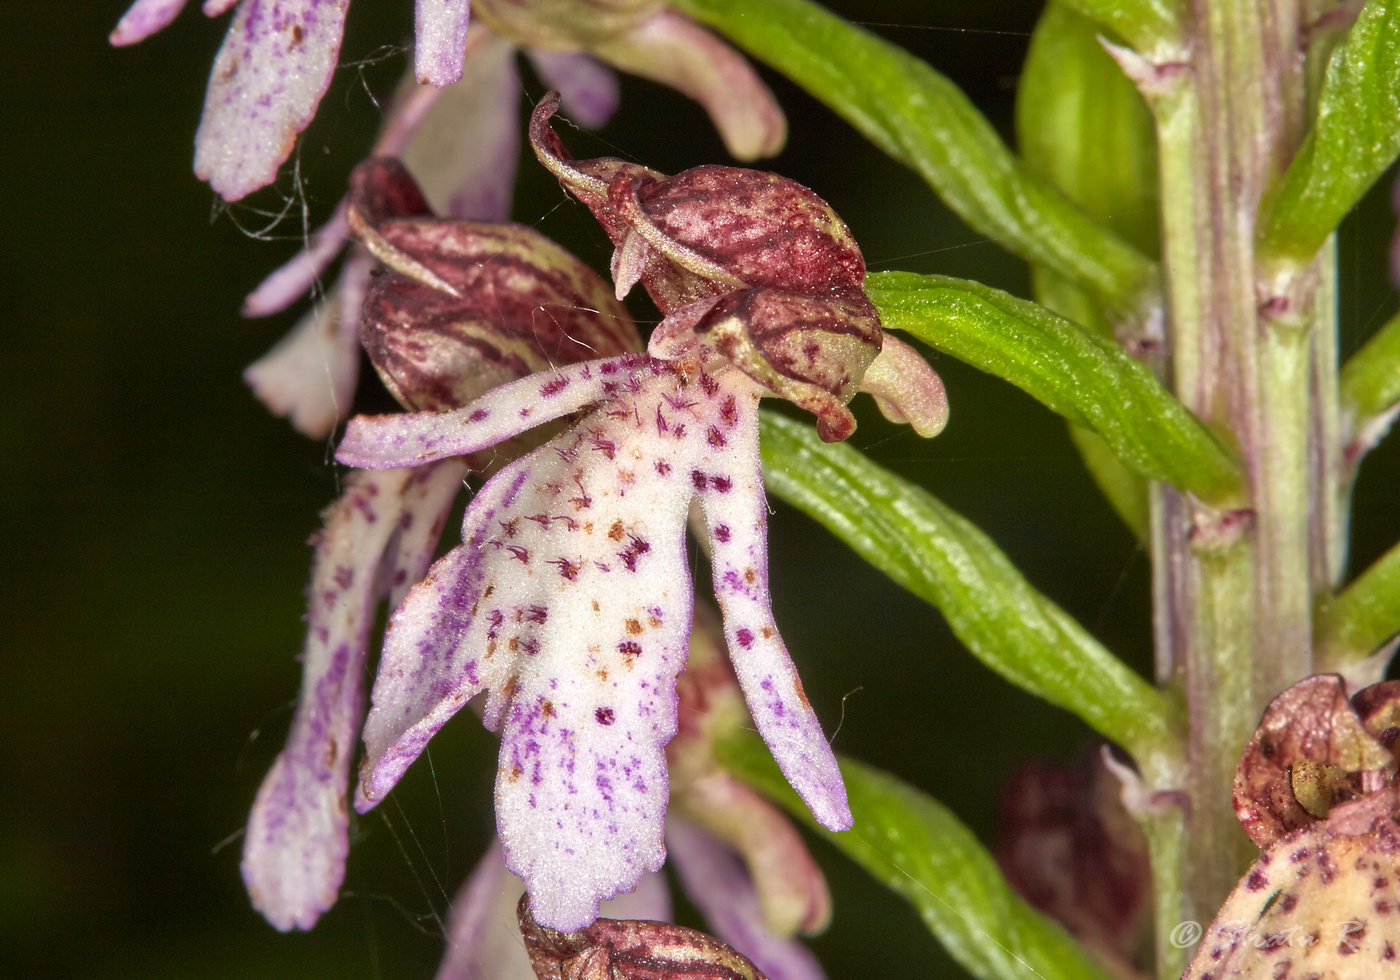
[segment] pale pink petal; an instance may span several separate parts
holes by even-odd
[[[776,936],[763,927],[764,917],[753,882],[734,853],[709,834],[681,819],[673,817],[667,821],[667,841],[673,866],[687,895],[719,937],[758,966],[769,980],[825,980],[825,973],[812,953],[796,941]]]
[[[310,290],[330,264],[340,253],[348,234],[346,201],[342,200],[326,224],[310,235],[304,248],[290,260],[272,272],[245,298],[242,310],[244,317],[262,317],[281,312]]]
[[[494,682],[504,686],[508,679],[509,658],[500,657],[494,665],[464,642],[482,592],[487,570],[481,554],[470,539],[434,564],[425,578],[411,589],[392,615],[372,693],[372,705],[362,732],[366,751],[355,799],[355,809],[365,813],[382,799],[422,751],[431,737],[472,697]],[[501,507],[502,490],[511,484],[486,484],[467,512],[490,521]]]
[[[745,58],[709,31],[675,13],[663,12],[630,32],[591,48],[594,54],[618,68],[660,82],[689,96],[705,107],[731,154],[742,161],[777,154],[786,140],[786,119],[772,94]]]
[[[580,52],[539,50],[526,52],[537,72],[548,87],[559,91],[564,112],[577,124],[588,129],[595,129],[604,125],[614,113],[619,101],[619,82],[615,73],[588,55]]]
[[[538,980],[523,947],[516,915],[516,909],[525,884],[506,869],[499,842],[494,842],[453,902],[448,931],[448,948],[435,980]],[[636,891],[603,904],[601,914],[607,918],[671,921],[671,903],[664,876],[655,872],[644,876]]]
[[[831,911],[830,895],[823,875],[800,834],[780,809],[715,763],[714,770],[694,779],[672,795],[683,811],[700,826],[742,856],[757,893],[766,929],[778,935],[817,934],[829,924]],[[692,669],[696,658],[692,644]]]
[[[338,283],[319,307],[304,317],[293,330],[269,352],[245,370],[244,378],[256,395],[274,414],[287,417],[298,431],[317,439],[328,434],[348,409],[357,382],[359,367],[358,311],[374,260],[359,254],[349,259]]]
[[[458,410],[450,412],[358,417],[351,420],[336,456],[341,463],[362,468],[381,469],[408,466],[479,451],[536,426],[574,412],[614,392],[619,382],[630,377],[630,370],[650,362],[644,355],[623,355],[619,357],[564,366],[504,385]]]
[[[136,0],[123,16],[109,37],[109,42],[114,46],[128,46],[139,42],[169,25],[184,7],[186,0]]]
[[[942,381],[921,355],[911,346],[886,332],[883,336],[880,352],[866,369],[858,389],[872,395],[883,415],[892,422],[911,425],[922,438],[934,437],[946,426],[949,412],[946,394]]]
[[[272,182],[294,146],[296,137],[310,122],[334,72],[349,0],[245,0],[237,11],[213,66],[202,120],[196,136],[195,173],[228,201],[236,200]]]
[[[378,593],[378,567],[399,524],[406,488],[420,477],[412,471],[352,474],[345,495],[327,512],[312,578],[301,692],[286,745],[260,787],[249,819],[241,868],[254,906],[279,930],[307,929],[334,903],[343,875],[348,843],[347,791],[355,738],[362,712],[364,659]]]
[[[834,756],[803,690],[796,670],[773,621],[768,584],[766,526],[767,514],[759,459],[757,413],[758,386],[746,385],[734,403],[737,423],[723,433],[723,452],[715,455],[713,467],[696,478],[697,487],[704,482],[699,499],[709,532],[715,592],[723,616],[725,635],[734,668],[755,723],[787,779],[822,825],[832,830],[846,830],[852,825],[844,785]]]
[[[409,589],[424,578],[440,541],[447,517],[466,476],[470,470],[466,460],[452,459],[413,469],[414,477],[407,486],[399,528],[383,569],[390,607],[395,608],[401,603]]]
[[[479,221],[504,221],[509,214],[521,143],[518,111],[520,92],[514,46],[478,25],[469,36],[469,53],[462,80],[442,90],[400,154],[437,214]]]
[[[470,9],[470,0],[415,0],[415,74],[420,83],[443,87],[456,82],[462,77]]]
[[[203,14],[208,17],[213,18],[221,15],[240,1],[238,0],[205,0],[202,9]]]
[[[538,980],[523,947],[516,916],[516,907],[524,890],[524,884],[506,869],[499,842],[494,841],[453,901],[447,932],[447,950],[436,974],[436,980]]]

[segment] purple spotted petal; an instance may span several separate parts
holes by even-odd
[[[503,221],[508,217],[518,163],[521,136],[518,114],[520,86],[515,64],[515,46],[482,27],[476,27],[468,39],[469,54],[461,81],[444,89],[426,113],[421,125],[400,154],[406,166],[415,176],[435,211],[441,215],[479,221]]]
[[[576,411],[616,391],[618,385],[631,379],[631,369],[651,363],[643,354],[623,356],[565,366],[504,385],[454,412],[352,418],[336,456],[340,462],[361,468],[380,469],[417,465],[425,462],[479,451],[541,424]]]
[[[338,283],[320,306],[305,316],[281,342],[245,370],[244,378],[259,399],[275,414],[288,417],[295,429],[316,439],[328,434],[349,407],[359,372],[359,310],[374,262],[368,255],[355,255],[346,264]]]
[[[339,255],[348,234],[346,202],[342,201],[327,222],[310,236],[305,247],[290,260],[270,274],[245,298],[242,310],[245,317],[262,317],[281,312],[312,288],[332,261]]]
[[[825,974],[815,957],[798,942],[773,935],[763,927],[764,917],[754,885],[735,854],[706,832],[683,820],[672,817],[667,824],[667,842],[673,866],[687,895],[718,936],[754,963],[771,980],[825,980]]]
[[[521,943],[515,910],[525,885],[506,869],[499,842],[493,843],[453,902],[448,931],[448,948],[435,980],[538,980]],[[664,876],[660,874],[647,874],[634,892],[605,903],[600,911],[608,918],[671,921],[671,903]]]
[[[751,714],[785,776],[821,824],[831,830],[849,829],[852,820],[839,768],[773,620],[768,587],[766,525],[766,509],[759,458],[756,407],[759,388],[749,385],[744,397],[733,398],[735,423],[724,435],[724,453],[716,453],[698,498],[709,533],[716,598],[724,618],[724,631],[733,665]]]
[[[123,16],[109,37],[109,42],[114,46],[125,46],[137,43],[168,26],[185,6],[186,0],[136,0]]]
[[[388,592],[390,607],[397,607],[413,585],[422,580],[427,572],[441,538],[447,516],[469,470],[466,460],[453,459],[413,469],[413,477],[406,487],[404,503],[395,538],[384,567],[383,591]]]
[[[559,91],[563,108],[572,120],[585,128],[596,129],[605,124],[616,110],[619,99],[619,82],[615,73],[591,57],[580,52],[541,50],[528,51],[531,62],[548,87]]]
[[[407,470],[352,475],[345,495],[327,513],[312,579],[301,694],[285,747],[261,785],[250,816],[241,866],[253,904],[278,930],[309,929],[337,897],[348,847],[346,798],[355,737],[362,710],[364,657],[378,591],[377,569],[399,522],[406,487],[419,477]]]
[[[470,9],[470,0],[415,0],[415,74],[420,83],[443,87],[456,82],[462,77]]]
[[[824,825],[840,830],[850,819],[838,770],[772,622],[767,596],[763,498],[757,448],[758,386],[726,363],[713,376],[694,363],[685,371],[644,356],[627,356],[548,371],[495,390],[456,412],[354,420],[338,455],[343,462],[376,466],[409,465],[479,451],[544,421],[590,407],[570,429],[490,478],[465,513],[462,545],[440,561],[393,615],[364,733],[367,757],[355,806],[367,810],[390,789],[440,726],[477,692],[486,691],[485,724],[503,729],[496,798],[498,826],[511,870],[528,882],[536,921],[550,928],[572,932],[594,921],[599,902],[629,889],[663,861],[662,820],[668,794],[664,747],[676,729],[676,676],[686,661],[692,601],[684,544],[687,511],[698,495],[709,524],[727,641],[752,713],[787,775]]]
[[[237,11],[213,66],[202,120],[196,136],[195,172],[227,200],[234,201],[272,182],[280,166],[290,154],[297,136],[310,122],[332,76],[337,61],[348,0],[245,0]]]
[[[614,66],[673,88],[702,103],[733,156],[743,161],[779,153],[786,139],[786,119],[772,94],[743,56],[705,29],[678,14],[663,12],[627,33],[592,47],[593,53]]]

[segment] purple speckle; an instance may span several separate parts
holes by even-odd
[[[562,391],[568,386],[569,382],[568,378],[563,376],[558,376],[548,381],[540,387],[540,394],[544,397],[551,397]]]
[[[731,534],[730,528],[725,524],[720,524],[715,527],[714,532],[715,539],[722,543],[729,543]]]
[[[615,717],[613,709],[605,707],[601,707],[595,710],[595,719],[601,725],[608,726],[614,723]]]
[[[468,418],[468,422],[477,423],[481,422],[490,416],[490,411],[485,408],[479,408],[472,412]]]
[[[732,482],[728,477],[720,476],[715,476],[710,479],[711,486],[717,491],[721,493],[727,493],[732,487]]]
[[[617,648],[620,653],[629,658],[638,656],[642,653],[642,649],[640,645],[634,641],[630,640],[619,642]]]
[[[692,470],[691,475],[692,484],[697,491],[703,491],[707,484],[707,478],[700,470]]]
[[[519,560],[524,564],[529,564],[530,559],[529,552],[526,548],[515,545],[506,546],[511,553],[513,557]]]
[[[740,646],[748,650],[752,645],[754,638],[753,634],[748,628],[740,628],[736,633],[736,639]]]

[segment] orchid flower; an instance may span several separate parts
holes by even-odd
[[[715,120],[732,152],[741,160],[776,153],[785,138],[785,120],[769,92],[741,56],[709,32],[652,0],[478,0],[415,0],[415,79],[441,89],[463,80],[468,58],[468,26],[472,7],[502,38],[537,51],[536,66],[549,83],[565,90],[582,88],[606,72],[583,53],[587,51],[625,70],[674,87],[701,102]],[[297,135],[309,125],[330,83],[337,61],[350,0],[240,0],[212,70],[196,144],[195,172],[226,200],[235,201],[271,183],[293,149]],[[117,46],[134,44],[164,28],[178,15],[186,0],[135,0],[108,39]],[[204,14],[217,17],[234,5],[236,0],[204,0]]]
[[[515,4],[477,1],[480,17],[466,38],[464,67],[460,80],[444,88],[406,84],[395,101],[373,153],[403,158],[439,215],[496,223],[507,218],[520,149],[518,51],[527,54],[539,76],[558,90],[571,117],[587,128],[600,127],[610,118],[618,102],[618,79],[593,53],[620,67],[670,84],[704,103],[734,156],[744,160],[778,151],[785,137],[785,120],[774,99],[746,61],[712,35],[675,14],[657,13],[655,4],[626,5],[627,10],[601,15],[595,6],[576,2]],[[358,310],[372,264],[358,249],[327,296],[284,340],[250,367],[244,377],[268,407],[311,437],[324,437],[347,412],[359,370],[357,336]],[[313,288],[347,241],[346,207],[343,201],[301,252],[267,277],[246,299],[243,312],[249,317],[278,313]]]
[[[364,730],[367,754],[355,803],[363,813],[381,800],[447,719],[476,694],[486,692],[485,723],[503,732],[496,791],[497,823],[509,869],[527,882],[534,919],[544,927],[572,933],[595,920],[600,902],[632,888],[664,860],[663,819],[669,790],[664,748],[676,730],[676,680],[685,663],[693,600],[684,540],[688,510],[697,503],[704,520],[726,643],[750,712],[786,777],[825,827],[847,829],[851,820],[840,772],[773,620],[767,583],[766,510],[758,452],[758,400],[777,393],[817,412],[824,435],[841,438],[855,426],[845,404],[869,377],[887,412],[930,434],[940,429],[947,410],[938,378],[910,348],[882,336],[877,315],[862,291],[864,263],[844,223],[812,192],[782,178],[726,167],[701,168],[670,178],[615,160],[568,163],[546,123],[558,100],[551,96],[536,111],[531,130],[536,151],[590,207],[618,246],[613,265],[619,293],[640,279],[665,315],[646,355],[627,355],[562,366],[502,386],[455,411],[353,419],[337,456],[343,463],[373,469],[417,466],[486,450],[546,422],[576,416],[572,425],[545,445],[503,468],[482,487],[464,517],[463,543],[438,562],[393,615]],[[665,224],[636,206],[640,192],[664,212]]]
[[[718,937],[757,966],[768,980],[824,980],[824,973],[813,955],[791,936],[795,933],[814,934],[825,927],[831,906],[825,883],[799,833],[778,809],[729,775],[715,758],[715,739],[750,723],[727,658],[716,618],[704,604],[698,606],[688,663],[678,685],[680,726],[666,750],[671,769],[671,809],[666,818],[668,861],[686,894]],[[446,953],[436,980],[528,980],[537,976],[517,932],[517,905],[525,884],[507,871],[499,844],[494,842],[453,902]],[[602,903],[600,914],[607,919],[671,921],[671,904],[663,873],[643,874],[636,891]],[[721,825],[717,833],[702,828],[701,823]]]
[[[371,285],[365,305],[365,348],[390,389],[408,408],[447,408],[463,404],[500,382],[587,355],[635,350],[640,344],[630,318],[596,274],[526,227],[440,220],[430,217],[428,204],[399,164],[372,159],[355,171],[347,220],[390,268]],[[363,676],[374,609],[386,594],[394,605],[427,571],[451,505],[468,469],[468,460],[452,460],[431,466],[350,475],[344,496],[326,512],[324,529],[316,539],[301,694],[285,747],[261,786],[249,820],[242,870],[255,906],[279,929],[309,928],[335,900],[344,872],[348,840],[347,783],[363,712]],[[481,470],[491,462],[485,458],[470,461]]]

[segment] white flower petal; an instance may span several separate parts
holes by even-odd
[[[852,820],[840,771],[825,736],[803,691],[798,674],[773,620],[768,588],[766,510],[759,459],[755,384],[752,396],[736,399],[737,413],[744,421],[723,432],[728,444],[719,468],[703,474],[706,485],[698,497],[708,527],[716,598],[721,609],[730,656],[753,719],[786,777],[822,825],[833,830],[849,829]]]
[[[236,13],[212,69],[202,121],[196,136],[195,173],[228,201],[236,200],[272,182],[294,146],[296,136],[309,124],[330,82],[338,57],[348,0],[245,0]]]
[[[515,46],[477,25],[468,39],[469,54],[461,81],[442,90],[428,111],[401,153],[405,165],[414,175],[437,214],[477,221],[502,221],[508,218],[519,156],[521,135],[519,116],[520,83],[515,65]]]
[[[462,76],[470,9],[470,0],[415,0],[415,74],[420,83],[443,87],[458,81]]]
[[[309,236],[306,246],[288,261],[268,275],[244,300],[242,311],[244,316],[253,318],[271,315],[282,311],[311,289],[327,268],[341,252],[348,234],[346,201],[342,200],[326,223]]]
[[[261,785],[250,815],[241,868],[254,906],[279,930],[307,929],[334,903],[343,875],[348,843],[348,808],[346,804],[351,759],[362,710],[364,658],[378,593],[378,567],[400,522],[406,487],[420,478],[410,470],[352,474],[345,495],[328,510],[313,573],[300,698],[285,746]]]
[[[339,282],[321,305],[307,315],[274,348],[244,371],[244,378],[259,399],[275,414],[288,417],[295,429],[316,439],[328,434],[349,407],[359,375],[358,311],[374,260],[366,255],[357,255],[348,260]]]
[[[184,7],[186,0],[136,0],[123,16],[109,37],[109,42],[114,46],[125,46],[137,43],[168,26]]]

